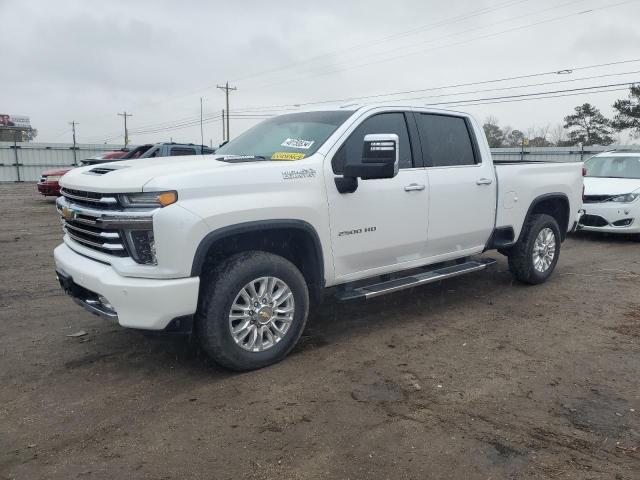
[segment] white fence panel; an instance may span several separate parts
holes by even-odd
[[[55,168],[74,166],[84,159],[108,151],[120,150],[121,145],[93,144],[77,144],[74,153],[73,144],[47,143],[37,143],[19,142],[15,144],[11,142],[0,142],[0,181],[38,181],[43,171]]]

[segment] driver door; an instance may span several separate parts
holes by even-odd
[[[341,282],[372,276],[403,268],[411,268],[413,263],[419,264],[425,253],[427,237],[428,195],[428,185],[426,171],[421,164],[421,158],[412,151],[410,131],[415,133],[415,123],[412,129],[408,122],[414,119],[403,112],[385,112],[371,115],[358,125],[334,154],[330,162],[325,162],[325,179],[329,205],[331,236],[336,277]],[[366,180],[358,179],[358,186],[354,193],[338,193],[334,179],[342,174],[344,164],[358,162],[363,152],[364,137],[369,134],[396,134],[399,138],[399,173],[393,178]]]

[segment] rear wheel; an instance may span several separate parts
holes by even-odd
[[[530,217],[526,224],[519,240],[511,250],[508,258],[510,270],[515,278],[524,283],[537,284],[545,282],[551,275],[558,261],[560,250],[560,233],[558,225],[554,218],[545,214],[535,214]]]
[[[220,262],[201,290],[202,298],[196,320],[196,331],[202,347],[217,363],[234,370],[250,370],[264,367],[283,359],[296,344],[304,328],[308,313],[308,290],[303,276],[291,262],[279,256],[264,252],[253,251],[234,255]]]

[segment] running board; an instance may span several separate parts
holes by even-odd
[[[337,300],[344,301],[359,298],[369,299],[382,295],[413,287],[435,282],[454,277],[482,270],[496,263],[496,259],[486,258],[488,259],[470,260],[464,263],[440,268],[382,282],[358,287],[339,290],[336,294]]]

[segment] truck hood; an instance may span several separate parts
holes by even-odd
[[[584,177],[585,195],[610,195],[612,196],[630,193],[640,189],[640,179],[618,178],[608,178]]]
[[[105,163],[76,168],[64,175],[60,182],[61,186],[65,188],[103,193],[122,193],[143,191],[145,185],[155,177],[160,176],[166,177],[192,171],[205,174],[220,168],[227,168],[233,165],[216,160],[217,156],[211,155],[183,156],[125,160]]]

